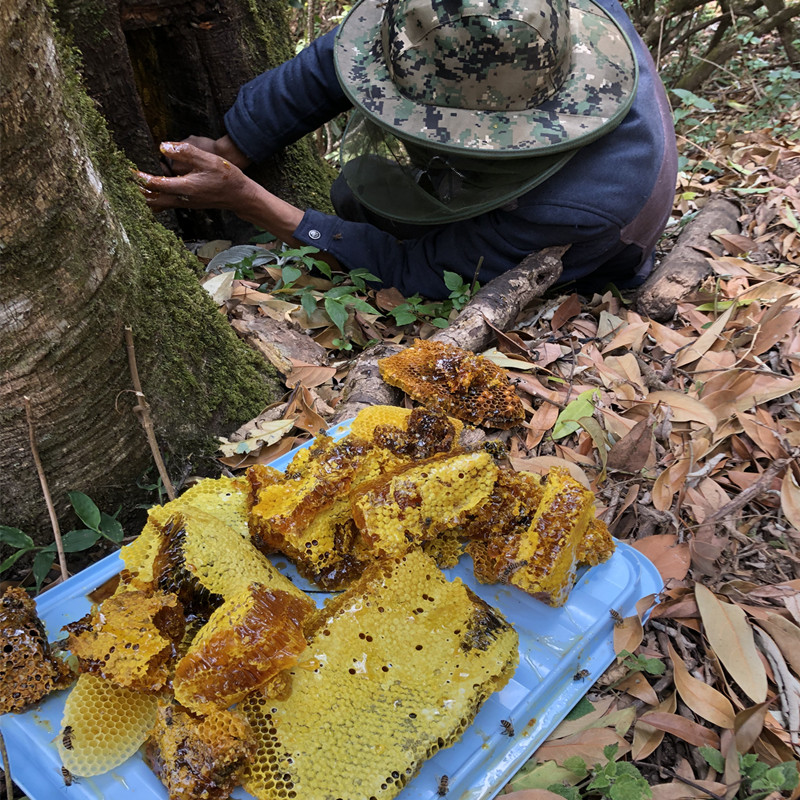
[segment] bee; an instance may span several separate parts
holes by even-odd
[[[73,732],[72,726],[68,725],[64,727],[62,734],[62,743],[65,749],[72,750],[73,748],[72,738]]]
[[[525,559],[512,561],[507,561],[505,565],[498,571],[498,580],[503,583],[508,583],[515,572],[527,566],[529,562]]]
[[[501,735],[505,735],[511,737],[513,737],[515,734],[514,726],[510,720],[501,719],[501,725],[503,729],[501,732]]]
[[[617,610],[612,608],[610,611],[610,615],[613,621],[615,626],[621,626],[623,623],[623,619],[621,615]]]
[[[573,680],[576,681],[582,680],[589,676],[590,672],[586,669],[581,669],[573,675]]]
[[[437,795],[441,797],[445,796],[449,790],[449,779],[447,775],[442,775],[438,782]]]
[[[64,766],[61,767],[61,772],[64,783],[67,787],[72,785],[74,780],[72,775],[70,771]]]

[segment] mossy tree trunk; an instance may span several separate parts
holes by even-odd
[[[82,53],[82,71],[89,94],[97,102],[118,145],[134,163],[146,171],[160,172],[158,142],[182,139],[192,134],[217,138],[225,133],[222,116],[233,103],[240,86],[260,73],[292,57],[294,49],[288,23],[286,0],[145,0],[55,0],[60,24]],[[317,154],[309,137],[269,161],[250,170],[249,175],[294,205],[327,209],[331,171]],[[177,224],[170,224],[186,238],[222,238],[245,239],[253,231],[228,212],[177,211]]]
[[[95,106],[82,89],[74,68],[74,54],[56,38],[45,0],[4,0],[0,5],[0,195],[0,431],[0,524],[23,528],[41,543],[49,540],[46,511],[29,444],[23,397],[30,396],[40,455],[59,513],[67,509],[67,491],[83,491],[111,512],[152,462],[145,436],[131,409],[134,404],[123,327],[132,326],[141,379],[173,477],[198,466],[213,452],[213,435],[227,432],[259,412],[273,398],[277,387],[266,365],[235,337],[197,280],[198,264],[173,234],[154,221],[130,178],[130,164],[114,145]]]

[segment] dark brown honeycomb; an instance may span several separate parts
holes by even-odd
[[[506,372],[487,359],[453,345],[427,340],[416,340],[412,346],[394,355],[379,361],[380,374],[386,383],[398,387],[415,400],[429,408],[438,410],[471,424],[493,428],[506,429],[518,424],[524,419],[524,410],[520,399],[508,379]]]
[[[386,448],[396,455],[412,460],[418,460],[430,458],[438,454],[451,452],[456,440],[456,429],[446,414],[438,411],[419,408],[413,410],[408,418],[406,429],[387,424],[376,426],[373,433],[373,441],[376,446]]]
[[[154,730],[145,748],[145,760],[167,789],[169,800],[225,800],[239,783],[246,763],[253,754],[255,744],[252,729],[245,719],[235,711],[221,710],[204,717],[195,717],[177,704],[160,706]]]
[[[74,676],[65,663],[52,654],[42,622],[38,618],[34,602],[22,588],[8,588],[0,599],[0,714],[11,712],[20,712],[39,701],[51,692],[64,688],[73,680]]]

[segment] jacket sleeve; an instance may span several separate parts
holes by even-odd
[[[335,70],[333,52],[336,29],[316,40],[295,57],[276,68],[266,72],[241,87],[235,102],[224,118],[227,132],[242,152],[253,162],[259,162],[302,137],[351,107],[339,83]]]
[[[478,282],[483,284],[516,265],[528,254],[548,246],[570,243],[571,247],[563,259],[564,269],[560,282],[579,279],[599,268],[619,242],[619,226],[594,214],[574,211],[568,223],[563,222],[563,208],[535,208],[501,209],[472,219],[436,227],[419,238],[402,240],[368,223],[350,221],[308,209],[294,234],[298,240],[331,253],[347,270],[365,269],[378,277],[382,285],[395,287],[406,297],[418,293],[430,299],[444,299],[450,295],[444,281],[444,271],[458,273],[467,283],[472,281],[480,263]]]

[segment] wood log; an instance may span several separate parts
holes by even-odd
[[[558,280],[562,272],[561,256],[567,251],[568,245],[543,249],[527,256],[517,266],[493,279],[482,288],[448,327],[434,334],[430,339],[451,344],[476,352],[485,348],[494,336],[493,327],[504,331],[514,322],[519,312],[534,299],[540,296]]]
[[[718,256],[723,254],[723,246],[712,238],[712,232],[722,229],[730,233],[739,233],[738,218],[741,212],[737,202],[716,194],[680,234],[673,248],[638,291],[636,297],[636,306],[639,313],[659,321],[667,321],[674,315],[678,302],[700,286],[702,281],[713,272],[707,258],[710,253]]]
[[[494,334],[491,326],[504,330],[513,323],[519,313],[530,301],[544,293],[558,279],[562,271],[561,257],[568,247],[548,248],[528,255],[520,264],[486,284],[464,308],[449,327],[433,335],[432,339],[454,344],[465,349],[476,351],[483,349],[491,340]],[[398,352],[403,348],[394,345],[378,344],[366,350],[353,361],[342,391],[342,399],[331,422],[335,423],[353,417],[365,407],[378,404],[399,405],[402,397],[400,390],[385,383],[380,376],[378,360]]]

